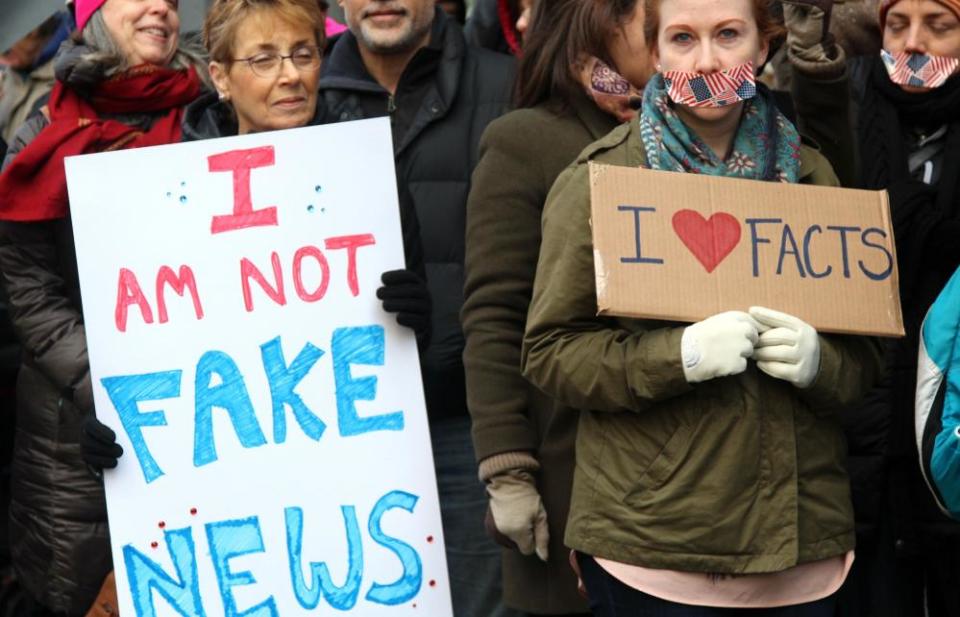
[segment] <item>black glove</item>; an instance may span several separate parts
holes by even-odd
[[[124,453],[122,447],[116,443],[116,435],[114,431],[102,423],[91,413],[85,418],[81,427],[80,439],[81,453],[82,458],[93,471],[98,473],[107,468],[116,468],[119,457]]]
[[[382,302],[383,309],[388,312],[395,313],[398,324],[413,329],[421,347],[426,345],[430,335],[432,303],[426,283],[417,273],[406,269],[384,272],[381,278],[384,285],[377,290],[376,295]]]

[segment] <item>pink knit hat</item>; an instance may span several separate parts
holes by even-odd
[[[81,32],[91,17],[107,0],[74,0],[76,25],[77,25],[77,31]]]
[[[881,32],[885,27],[885,22],[887,13],[891,7],[900,0],[882,0],[879,4],[879,21]],[[936,1],[952,11],[960,18],[960,0],[936,0]]]

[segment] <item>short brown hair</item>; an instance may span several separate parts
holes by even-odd
[[[771,0],[751,0],[760,38],[769,43],[785,34],[785,29],[774,13]],[[658,41],[658,34],[660,19],[660,6],[663,0],[644,0],[645,6],[645,13],[644,32],[647,44],[652,49]]]
[[[575,67],[590,55],[613,65],[607,48],[617,31],[631,20],[639,0],[536,0],[530,20],[530,26],[524,41],[515,83],[515,102],[517,107],[531,107],[547,102],[559,110],[568,109],[570,98],[584,91]]]
[[[206,15],[203,28],[203,41],[211,61],[227,63],[233,58],[236,33],[244,19],[256,11],[265,10],[276,12],[281,19],[292,24],[306,23],[312,25],[316,34],[317,45],[322,49],[326,40],[324,15],[317,0],[216,0]]]

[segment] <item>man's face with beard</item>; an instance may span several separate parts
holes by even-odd
[[[435,0],[338,0],[344,11],[347,24],[361,46],[374,53],[387,55],[407,52],[419,45],[427,35],[430,30],[434,16]]]

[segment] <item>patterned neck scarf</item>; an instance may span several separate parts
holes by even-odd
[[[621,122],[629,122],[637,116],[638,110],[643,99],[643,90],[635,88],[629,81],[600,59],[591,56],[587,58],[576,67],[577,72],[586,92],[601,110],[614,116]]]
[[[743,103],[743,113],[730,155],[724,160],[719,157],[683,123],[671,104],[662,75],[658,74],[647,84],[640,121],[641,135],[650,169],[793,183],[798,181],[800,162],[800,138],[795,128],[777,109],[768,90],[759,86],[757,96]]]

